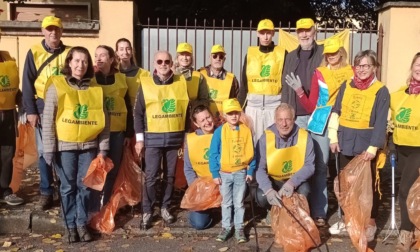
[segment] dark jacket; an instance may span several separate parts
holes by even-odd
[[[300,45],[298,48],[294,50],[287,54],[283,70],[282,79],[282,95],[281,97],[282,103],[287,103],[294,107],[296,111],[296,115],[300,115],[297,107],[298,99],[295,91],[289,86],[287,84],[285,80],[286,75],[291,74],[292,72],[296,73],[297,68],[301,61],[300,58],[300,54],[302,49]],[[323,54],[323,45],[317,45],[314,41],[314,45],[311,51],[311,55],[310,55],[308,64],[307,71],[304,76],[299,76],[302,83],[302,87],[308,96],[310,92],[311,80],[315,70],[320,64],[322,60]],[[310,114],[305,111],[306,114]]]

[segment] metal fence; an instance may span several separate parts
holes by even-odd
[[[175,57],[177,44],[183,42],[187,42],[193,45],[194,63],[196,69],[210,64],[210,49],[215,44],[221,44],[225,47],[226,53],[225,69],[232,72],[240,79],[242,72],[243,61],[249,46],[256,46],[258,42],[256,31],[256,23],[250,22],[247,25],[242,22],[238,25],[234,21],[228,22],[221,20],[218,21],[214,20],[210,21],[206,20],[199,21],[195,19],[191,21],[187,19],[181,25],[178,19],[175,21],[175,25],[171,24],[167,18],[163,24],[158,18],[152,25],[149,18],[148,23],[137,26],[135,36],[135,46],[137,53],[136,57],[143,68],[150,70],[153,68],[153,57],[155,52],[159,50],[167,50]],[[363,30],[351,26],[349,59],[352,61],[355,54],[362,50],[370,49],[376,51],[378,47],[378,31],[373,29],[369,30]],[[329,28],[317,27],[317,39],[325,39],[336,33],[346,29],[343,27]],[[278,27],[292,34],[296,35],[296,28],[292,27],[290,23],[284,26],[279,22]],[[277,31],[273,40],[278,45],[278,33]]]

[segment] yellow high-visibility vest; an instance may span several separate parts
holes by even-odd
[[[198,135],[194,132],[188,134],[186,139],[189,152],[188,151],[190,161],[192,166],[198,177],[212,177],[209,166],[209,150],[211,141],[213,134]]]
[[[321,73],[324,80],[327,85],[328,89],[328,93],[329,97],[328,101],[326,105],[329,106],[333,106],[335,103],[338,92],[341,85],[342,84],[346,81],[350,79],[354,76],[354,72],[351,66],[347,64],[347,66],[339,69],[333,70],[332,70],[327,67],[320,67],[316,69]],[[322,81],[318,79],[318,83]]]
[[[0,110],[10,110],[16,108],[16,95],[19,89],[19,74],[17,66],[15,60],[7,60],[9,61],[0,62]]]
[[[152,77],[142,77],[141,80],[146,108],[147,124],[147,132],[156,133],[177,132],[185,130],[186,113],[189,101],[187,90],[187,86],[185,78],[181,75],[174,75],[174,80],[172,84],[166,85],[156,85],[154,82]]]
[[[130,77],[126,76],[126,80],[128,87],[128,93],[130,98],[131,106],[134,107],[135,103],[136,96],[139,88],[141,84],[140,79],[140,77],[145,76],[150,76],[150,72],[141,68],[140,67],[136,75],[132,77]]]
[[[217,116],[222,114],[222,102],[227,99],[229,99],[230,92],[232,87],[234,76],[232,73],[226,73],[226,79],[222,80],[208,76],[206,69],[199,70],[206,80],[207,84],[209,88],[209,95],[210,109],[213,115]]]

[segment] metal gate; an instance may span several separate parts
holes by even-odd
[[[201,21],[196,20],[190,21],[186,18],[182,25],[177,18],[174,25],[170,25],[168,18],[163,24],[158,18],[152,25],[149,18],[148,23],[136,26],[135,35],[135,43],[136,57],[140,65],[147,70],[152,70],[154,53],[159,50],[167,50],[175,57],[177,43],[186,42],[190,43],[193,47],[195,69],[208,65],[210,61],[210,48],[215,44],[221,44],[225,47],[226,53],[225,69],[232,72],[240,79],[242,72],[243,60],[249,46],[256,46],[258,40],[256,32],[256,23],[250,22],[246,25],[241,21],[239,25],[234,23],[234,21],[226,22],[225,20],[217,21],[222,24],[216,25],[216,20],[209,21],[205,19]],[[352,63],[353,58],[359,51],[369,49],[377,51],[379,60],[381,59],[382,39],[382,35],[379,35],[378,30],[368,30],[358,29],[354,27],[349,27],[350,31],[350,45],[349,58]],[[317,27],[317,39],[324,39],[329,37],[334,34],[343,30],[348,27],[325,28]],[[277,27],[296,35],[296,28],[292,27],[290,23],[285,27],[280,22]],[[277,31],[273,40],[277,45],[278,39],[278,33]]]

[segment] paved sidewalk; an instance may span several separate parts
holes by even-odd
[[[27,170],[18,195],[25,199],[25,204],[18,206],[9,206],[5,204],[0,204],[0,233],[14,234],[33,233],[39,234],[46,233],[64,233],[64,225],[60,216],[60,206],[58,200],[55,201],[55,205],[51,210],[43,211],[36,210],[35,207],[39,197],[39,175],[36,167],[32,167]],[[115,221],[117,226],[114,233],[130,233],[147,236],[159,234],[167,230],[160,218],[156,215],[153,222],[154,226],[147,231],[139,229],[140,219],[140,212],[135,208],[127,207],[120,210],[116,217]],[[377,221],[378,229],[378,237],[382,238],[388,235],[388,229],[390,224],[391,202],[391,178],[390,167],[386,166],[381,172],[383,176],[382,181],[382,198]],[[179,208],[180,201],[183,191],[175,191],[172,209],[177,218],[177,222],[169,226],[172,234],[197,234],[210,235],[214,236],[218,234],[220,230],[220,218],[216,220],[217,223],[211,228],[201,231],[197,231],[189,227],[187,220],[187,211]],[[259,235],[272,235],[271,227],[265,223],[265,211],[257,207],[256,212],[257,231]],[[337,206],[334,194],[330,192],[329,221],[330,225],[334,224],[338,219],[336,212]],[[246,215],[245,217],[246,231],[254,236],[254,231],[249,220],[252,219],[251,213],[250,202],[246,201]],[[328,240],[331,236],[328,232],[328,227],[320,228],[322,241]],[[398,224],[399,222],[399,207],[397,203],[396,210],[396,218]],[[329,188],[332,188],[332,181],[329,181]],[[346,232],[340,236],[348,236]]]

